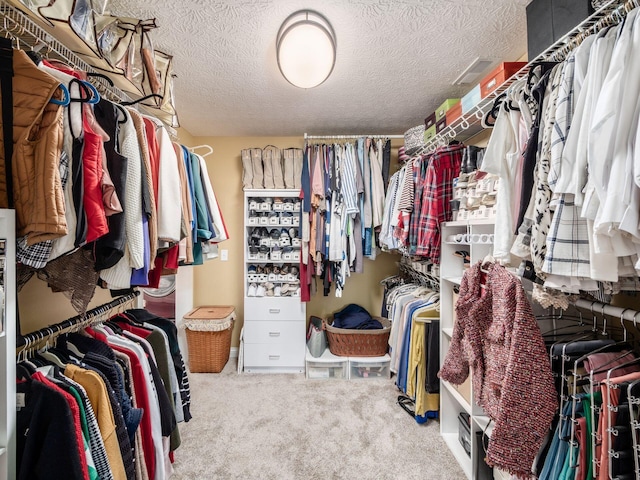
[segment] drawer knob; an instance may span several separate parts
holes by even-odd
[[[280,356],[281,355],[269,355],[269,360],[279,360]]]
[[[276,314],[280,313],[280,309],[278,308],[270,308],[269,311],[269,313],[274,314]]]
[[[278,337],[280,336],[280,332],[269,332],[269,336],[272,337]]]

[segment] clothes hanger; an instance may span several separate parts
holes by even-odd
[[[135,100],[127,102],[121,102],[121,105],[126,106],[131,106],[152,98],[157,98],[161,100],[163,99],[163,96],[158,94],[150,94]]]
[[[68,88],[64,84],[60,84],[59,87],[63,94],[63,98],[60,100],[53,98],[50,99],[50,103],[51,103],[62,106],[67,106],[71,103],[71,99]]]
[[[89,88],[90,82],[85,82],[79,79],[73,78],[75,79],[70,80],[70,84],[78,85],[82,93],[86,94],[86,97],[76,98],[71,98],[69,102],[86,103],[92,103],[93,97],[93,91]],[[91,86],[96,93],[95,87]]]
[[[195,154],[195,150],[202,148],[209,150],[205,153],[199,155],[204,158],[212,154],[213,154],[213,149],[210,145],[202,144],[204,145],[199,145],[191,147],[189,147],[189,150]]]

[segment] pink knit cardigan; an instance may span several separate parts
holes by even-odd
[[[526,295],[519,280],[499,264],[486,264],[485,290],[481,288],[482,277],[481,266],[478,262],[469,268],[462,279],[459,299],[456,305],[457,318],[450,346],[439,374],[440,378],[456,385],[463,383],[472,370],[472,383],[475,401],[495,423],[486,458],[489,465],[498,467],[522,478],[531,478],[531,467],[548,431],[557,408],[557,399],[549,359],[541,333]]]

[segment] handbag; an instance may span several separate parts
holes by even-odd
[[[322,320],[320,317],[312,316],[310,318],[309,329],[307,335],[307,346],[310,353],[313,357],[317,358],[321,356],[327,348],[327,340],[326,333],[322,326]]]
[[[411,128],[404,133],[404,137],[405,153],[410,156],[414,155],[425,145],[424,140],[425,128],[424,124],[422,124]]]

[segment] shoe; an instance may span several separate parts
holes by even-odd
[[[256,284],[251,283],[249,287],[247,292],[247,296],[250,297],[255,297],[257,292],[257,288]]]
[[[281,293],[282,295],[286,295],[290,290],[291,286],[288,284],[283,284],[281,288]]]
[[[488,206],[492,206],[496,204],[496,194],[494,193],[492,194],[486,194],[482,196],[481,201],[482,205]]]
[[[460,251],[455,251],[453,255],[462,258],[464,266],[467,267],[470,265],[470,255],[468,251],[464,250],[458,250]]]
[[[280,233],[279,240],[279,245],[283,247],[292,245],[291,244],[291,238],[287,230],[286,229],[282,229]]]

